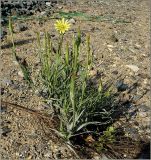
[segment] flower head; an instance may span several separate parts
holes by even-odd
[[[70,26],[70,23],[66,20],[64,18],[61,20],[57,20],[55,24],[55,27],[57,31],[59,31],[60,34],[64,34],[65,32],[69,30]]]

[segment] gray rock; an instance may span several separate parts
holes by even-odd
[[[134,95],[133,97],[133,101],[136,102],[139,100],[141,100],[139,99],[143,96],[139,95]],[[135,91],[136,91],[135,94],[137,92],[137,88]]]
[[[51,2],[46,2],[46,5],[50,7],[51,6]]]
[[[113,74],[117,75],[118,73],[118,71],[116,70],[112,72]]]
[[[2,113],[6,112],[7,111],[7,107],[3,105],[2,104],[0,111]]]
[[[121,80],[119,80],[118,82],[117,80],[116,86],[118,91],[124,91],[128,89],[129,88],[127,84],[123,84],[125,83]]]
[[[43,37],[44,36],[44,32],[40,32],[40,36]]]
[[[47,15],[47,12],[45,11],[43,11],[39,14],[42,16],[43,16]]]
[[[3,95],[4,93],[4,88],[0,88],[0,94]]]
[[[52,160],[52,152],[48,151],[50,152],[45,153],[44,156],[44,157],[48,158],[51,158]]]
[[[22,71],[19,71],[18,74],[21,78],[24,78],[24,75]]]
[[[134,65],[126,65],[126,67],[130,68],[132,71],[137,72],[138,72],[139,68],[138,66]]]
[[[75,18],[74,20],[73,18],[68,21],[68,22],[72,24],[75,24],[76,23]]]

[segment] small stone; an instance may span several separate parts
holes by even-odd
[[[117,75],[118,73],[118,71],[116,70],[112,72],[113,74]]]
[[[58,9],[62,9],[64,7],[59,5],[57,7]]]
[[[3,95],[5,90],[3,89],[5,88],[0,88],[0,94]]]
[[[51,2],[46,2],[46,5],[50,7],[51,6]]]
[[[41,96],[41,94],[39,90],[35,90],[35,94],[39,97]]]
[[[43,16],[47,15],[47,12],[45,11],[43,11],[39,14],[42,16]]]
[[[126,154],[123,155],[126,159],[127,155]]]
[[[68,21],[68,22],[72,24],[75,24],[76,23],[75,18],[74,20],[73,18]]]
[[[7,111],[7,107],[2,105],[0,111],[2,113]]]
[[[119,80],[118,82],[117,80],[116,86],[118,91],[124,91],[128,89],[129,88],[127,84],[123,84],[125,83],[121,80]]]
[[[31,160],[32,159],[32,155],[30,155],[25,159],[27,160]]]
[[[140,95],[134,95],[133,97],[133,101],[136,102],[141,99],[142,96]],[[136,91],[137,93],[137,90]]]
[[[138,72],[139,69],[138,66],[134,65],[125,65],[133,71],[136,72]]]
[[[41,37],[44,36],[44,32],[40,32],[40,35]]]
[[[49,152],[43,155],[45,156],[43,157],[52,158],[52,154],[53,153]]]
[[[18,157],[19,157],[19,153],[17,152],[14,154]]]
[[[114,64],[113,63],[112,67],[116,67],[118,65]]]
[[[95,69],[89,71],[89,76],[93,77],[93,76],[97,75],[97,70],[93,70]]]
[[[114,46],[112,45],[107,45],[109,51],[113,51]]]
[[[137,44],[136,43],[134,47],[136,48],[134,49],[140,49],[141,47],[141,45]]]
[[[108,48],[114,48],[114,46],[112,45],[107,45]]]
[[[146,84],[148,83],[148,79],[144,79],[143,83],[144,81],[144,84]]]
[[[22,79],[24,76],[23,72],[21,71],[19,71],[18,74]]]
[[[18,62],[15,60],[12,62],[16,65],[18,65]]]

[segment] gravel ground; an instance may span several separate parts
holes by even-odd
[[[115,122],[114,126],[118,127],[122,125],[127,135],[134,140],[144,140],[148,144],[150,140],[150,110],[149,95],[150,90],[149,79],[150,81],[149,69],[149,0],[101,0],[93,1],[84,0],[78,1],[73,5],[73,3],[61,4],[57,4],[56,10],[67,12],[72,11],[84,12],[89,15],[101,15],[104,19],[101,21],[83,21],[76,17],[70,20],[73,23],[72,28],[67,35],[67,40],[80,25],[83,37],[84,40],[86,34],[90,33],[96,64],[96,70],[103,72],[103,80],[113,81],[113,85],[118,91],[117,97],[121,102],[125,102],[122,107],[128,113],[127,116],[120,116],[117,122]],[[2,159],[61,159],[59,158],[73,159],[75,155],[73,153],[60,139],[53,135],[53,132],[49,130],[45,123],[34,114],[30,113],[24,109],[20,109],[13,106],[2,105],[1,111],[2,135],[1,137]],[[1,45],[2,49],[2,68],[1,94],[2,100],[23,106],[29,109],[35,110],[41,113],[50,113],[51,109],[42,102],[43,98],[39,96],[39,90],[29,89],[24,82],[21,74],[19,68],[13,60],[11,49],[10,37],[6,26],[1,29],[7,33],[3,38]],[[35,31],[39,31],[42,37],[44,32],[44,29],[49,32],[54,40],[57,38],[56,32],[53,25],[55,20],[49,19],[40,23],[35,19],[31,20],[25,21],[16,21],[14,26],[15,30],[15,36],[17,47],[17,53],[22,57],[26,59],[32,69],[38,69],[37,47],[35,38]],[[129,149],[122,158],[135,158],[137,153],[138,152],[132,153],[131,149]],[[95,159],[99,157],[96,153],[91,153],[91,157]],[[89,158],[88,155],[80,155],[85,158]],[[141,158],[143,159],[144,155],[142,153]],[[149,149],[145,149],[148,151],[146,155],[149,153]],[[50,121],[49,125],[53,125]]]

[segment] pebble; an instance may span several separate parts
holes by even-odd
[[[148,79],[144,79],[143,83],[144,81],[144,84],[146,84],[148,83]]]
[[[46,5],[50,7],[51,6],[51,2],[46,2]]]
[[[52,158],[52,152],[46,152],[48,153],[44,154],[44,157],[51,158]]]
[[[124,91],[128,89],[129,88],[127,84],[125,84],[122,80],[118,80],[120,81],[117,81],[116,86],[118,91]]]
[[[126,159],[127,155],[126,154],[123,155]]]
[[[141,47],[141,45],[137,44],[135,44],[135,49],[140,49]]]
[[[30,155],[26,158],[26,160],[30,160],[34,157],[31,155]]]
[[[139,67],[135,65],[126,65],[126,67],[130,68],[132,71],[137,72],[139,71]]]
[[[112,45],[107,45],[108,48],[114,48],[114,46]]]
[[[117,75],[118,73],[118,71],[116,70],[112,72],[113,74]]]
[[[18,62],[15,60],[12,62],[16,65],[18,65]]]
[[[112,45],[107,45],[109,51],[113,51],[114,46]]]
[[[44,36],[44,32],[40,32],[40,35],[41,37]]]
[[[22,79],[24,76],[23,72],[21,71],[19,71],[18,74]]]
[[[48,13],[46,11],[42,11],[40,14],[42,16],[44,16]]]
[[[1,106],[0,112],[2,113],[7,111],[7,107],[5,106]]]
[[[3,95],[5,90],[3,89],[5,88],[0,88],[0,94]]]
[[[75,24],[76,23],[75,18],[74,20],[73,18],[68,21],[68,22],[72,24]]]
[[[139,95],[134,95],[133,97],[133,101],[136,102],[139,100],[141,100],[139,99],[143,96]],[[136,91],[135,94],[137,91],[136,89]]]

